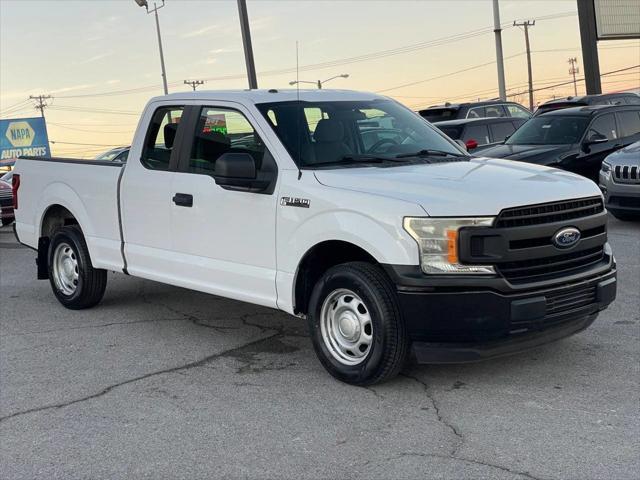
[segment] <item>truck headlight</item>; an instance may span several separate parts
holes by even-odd
[[[464,227],[481,226],[487,227],[493,224],[494,218],[489,217],[473,218],[452,218],[404,217],[404,228],[418,243],[422,271],[427,274],[495,274],[494,266],[486,265],[463,265],[459,263],[458,254],[458,236],[460,228]]]

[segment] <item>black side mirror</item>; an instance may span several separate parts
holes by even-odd
[[[222,155],[216,160],[214,174],[214,179],[217,185],[229,190],[233,190],[253,192],[260,192],[268,188],[269,182],[264,180],[258,179],[258,174],[255,158],[248,153],[241,153],[227,152]]]
[[[590,135],[584,143],[587,145],[603,143],[607,143],[608,139],[605,135],[598,133],[595,132]]]

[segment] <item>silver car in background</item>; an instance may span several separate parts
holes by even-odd
[[[607,209],[617,218],[621,220],[640,220],[640,142],[636,142],[611,154],[603,161],[599,176],[599,185],[604,195]]]

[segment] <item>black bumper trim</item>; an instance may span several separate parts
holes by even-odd
[[[575,334],[589,327],[597,319],[598,312],[593,314],[580,318],[560,327],[541,332],[525,335],[517,336],[504,340],[471,345],[467,344],[413,342],[412,347],[412,354],[418,363],[440,364],[457,363],[470,363],[518,353],[541,346],[548,343],[562,339]]]

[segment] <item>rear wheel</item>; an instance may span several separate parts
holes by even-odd
[[[106,288],[107,274],[106,270],[93,268],[84,237],[78,226],[73,225],[60,228],[54,234],[50,242],[48,260],[49,279],[54,293],[58,300],[66,307],[70,309],[80,309],[89,308],[99,303],[103,296]]]
[[[333,267],[326,272],[315,286],[311,297],[308,317],[314,348],[321,363],[330,374],[341,381],[356,385],[368,385],[386,380],[398,374],[405,362],[408,349],[408,340],[398,306],[394,289],[382,270],[377,266],[362,262],[352,262]]]

